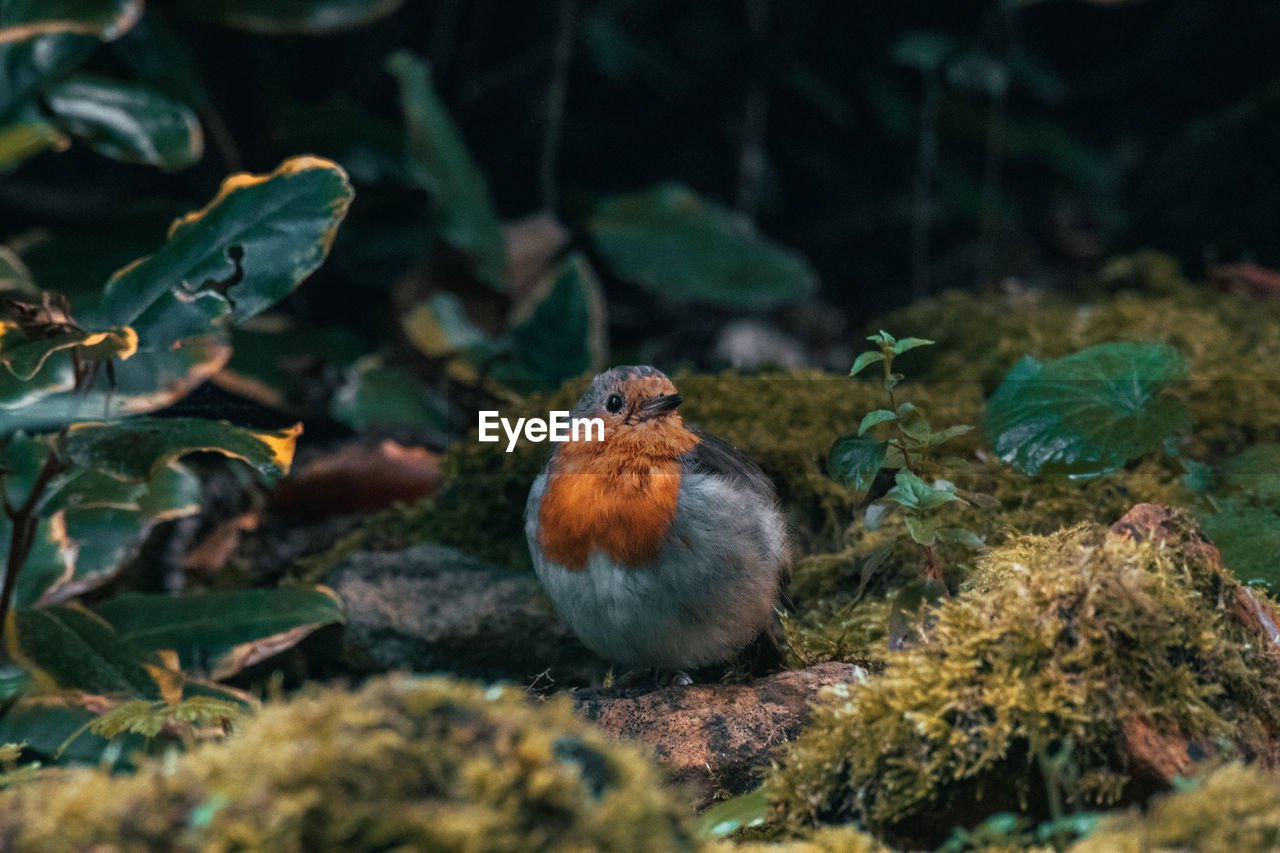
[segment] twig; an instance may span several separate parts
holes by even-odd
[[[576,0],[560,0],[556,37],[553,56],[552,73],[549,85],[539,173],[542,205],[547,210],[554,210],[557,198],[556,175],[564,121],[570,70],[577,27]]]
[[[15,509],[9,501],[6,488],[3,493],[3,509],[13,526],[10,539],[2,591],[0,591],[0,626],[4,625],[10,609],[18,574],[35,543],[35,535],[38,524],[36,512],[39,501],[50,481],[70,466],[51,450],[36,478],[28,495],[21,507]],[[0,476],[0,487],[5,484]]]

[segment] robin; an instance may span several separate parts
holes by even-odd
[[[788,534],[771,485],[759,468],[728,443],[685,425],[677,409],[683,400],[670,378],[651,366],[624,366],[596,375],[571,416],[603,419],[604,440],[560,442],[530,490],[524,524],[535,570],[561,616],[585,644],[603,658],[631,668],[652,668],[658,683],[692,684],[684,669],[727,660],[759,638],[776,655],[777,643],[770,629],[789,566]]]

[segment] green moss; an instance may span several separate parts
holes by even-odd
[[[1280,303],[1219,293],[1182,277],[1174,260],[1149,251],[1113,259],[1099,275],[1094,289],[1104,295],[1095,303],[1080,305],[1050,294],[1031,291],[981,295],[953,292],[917,303],[880,321],[881,327],[934,339],[938,345],[913,352],[918,360],[903,362],[908,376],[921,380],[979,384],[984,395],[990,393],[1019,358],[1029,354],[1042,360],[1060,357],[1099,343],[1126,340],[1165,341],[1177,347],[1191,362],[1192,379],[1181,391],[1191,405],[1197,421],[1190,451],[1213,462],[1259,441],[1275,441],[1280,434],[1280,394],[1276,394],[1280,367]]]
[[[783,750],[767,784],[781,820],[800,832],[815,824],[857,822],[893,836],[908,829],[924,814],[960,815],[955,823],[975,821],[998,810],[1043,809],[1043,784],[1035,758],[1068,755],[1075,781],[1067,793],[1081,806],[1116,801],[1128,779],[1117,746],[1123,719],[1142,714],[1160,730],[1175,730],[1190,738],[1220,738],[1248,754],[1265,743],[1265,731],[1280,725],[1280,663],[1225,617],[1219,603],[1236,581],[1223,569],[1187,556],[1179,549],[1133,543],[1107,534],[1104,528],[1087,525],[1048,536],[1019,536],[982,560],[968,590],[934,610],[924,641],[891,658],[886,673],[820,707],[803,735]]]
[[[709,847],[709,853],[893,853],[890,849],[882,844],[873,836],[850,827],[826,827],[815,832],[808,839],[779,842],[738,842],[726,841]]]
[[[1192,850],[1201,853],[1251,853],[1280,849],[1280,776],[1257,767],[1232,763],[1215,770],[1192,789],[1157,798],[1144,815],[1134,812],[1105,818],[1094,834],[1071,847],[1071,853],[1154,853],[1161,850]]]
[[[134,775],[113,777],[103,769],[48,770],[35,780],[0,793],[0,849],[53,851],[94,849],[199,851],[410,850],[524,851],[538,849],[694,849],[689,809],[660,787],[660,773],[638,749],[619,744],[575,717],[566,698],[534,703],[519,689],[486,688],[442,679],[377,679],[355,694],[329,689],[265,708],[224,743],[205,745],[187,754],[143,761]]]

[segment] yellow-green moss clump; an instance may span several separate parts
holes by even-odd
[[[1228,572],[1182,549],[1121,539],[1098,526],[1087,525],[1043,537],[1019,537],[981,561],[968,590],[934,610],[922,641],[889,659],[887,672],[818,709],[804,734],[779,754],[780,765],[766,780],[780,820],[801,833],[817,824],[859,823],[891,838],[921,838],[920,818],[970,825],[999,810],[1045,812],[1045,784],[1037,763],[1063,761],[1060,781],[1068,800],[1085,807],[1116,802],[1130,778],[1119,747],[1123,720],[1140,715],[1159,731],[1216,741],[1246,757],[1261,749],[1280,724],[1280,665],[1257,640],[1227,618],[1222,603],[1237,583]]]
[[[48,770],[34,781],[0,793],[0,849],[53,851],[94,849],[199,851],[438,850],[498,851],[561,850],[694,850],[690,809],[661,788],[660,772],[635,748],[619,744],[573,716],[568,699],[533,703],[518,689],[485,688],[442,679],[380,678],[354,694],[332,689],[266,707],[225,743],[205,745],[185,755],[145,760],[134,775],[114,777],[100,769]]]
[[[1095,833],[1071,847],[1071,853],[1153,853],[1166,850],[1186,850],[1198,853],[1259,853],[1280,849],[1280,776],[1257,767],[1233,763],[1215,770],[1193,788],[1155,799],[1145,814],[1131,813],[1104,818]]]
[[[850,827],[824,827],[805,839],[770,843],[745,841],[740,842],[724,841],[708,847],[708,853],[893,853],[890,849],[882,844],[873,836]]]

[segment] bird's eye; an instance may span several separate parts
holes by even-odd
[[[623,398],[617,394],[613,394],[608,397],[605,406],[608,412],[615,413],[619,411],[623,404]]]

